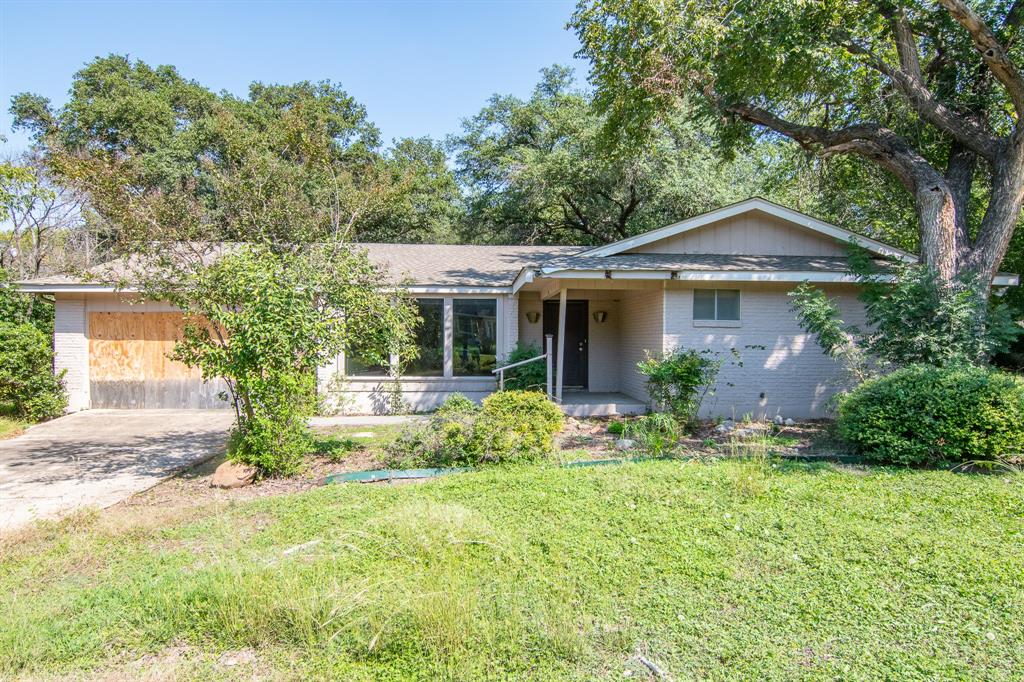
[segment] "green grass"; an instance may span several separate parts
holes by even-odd
[[[165,676],[189,679],[250,678],[252,667],[218,665],[221,652],[251,648],[257,655],[256,673],[272,679],[619,679],[629,670],[635,679],[649,679],[636,654],[643,654],[675,679],[1018,679],[1024,663],[1024,478],[812,464],[722,461],[651,462],[585,469],[538,467],[477,472],[406,486],[341,485],[176,516],[159,510],[105,511],[37,529],[0,547],[0,677],[118,670],[183,648],[189,653]]]
[[[28,425],[28,423],[23,421],[4,416],[0,416],[0,439],[10,438],[20,434]]]

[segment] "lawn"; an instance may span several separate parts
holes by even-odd
[[[13,437],[19,435],[25,428],[28,424],[25,422],[0,414],[0,440]]]
[[[172,679],[602,679],[650,679],[641,656],[674,679],[1019,679],[1024,662],[1024,477],[756,461],[652,461],[581,469],[549,467],[491,470],[401,486],[335,485],[300,493],[210,506],[116,508],[37,528],[6,540],[0,562],[0,676],[44,676],[89,672],[131,679],[144,673]]]

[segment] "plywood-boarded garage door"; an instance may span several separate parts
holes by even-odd
[[[199,371],[167,358],[183,328],[183,314],[175,312],[148,313],[94,312],[89,314],[89,351],[91,407],[96,408],[204,408],[227,407],[216,395],[224,388],[222,382],[203,382]]]

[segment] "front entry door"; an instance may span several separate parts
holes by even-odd
[[[566,305],[565,338],[564,352],[565,370],[563,382],[565,387],[588,388],[588,300],[569,300]],[[557,367],[558,329],[559,300],[544,301],[543,316],[543,332],[554,336],[553,348],[554,352],[553,364]]]

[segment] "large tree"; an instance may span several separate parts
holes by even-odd
[[[852,154],[891,174],[911,196],[917,219],[922,260],[947,281],[963,273],[978,273],[986,284],[1001,265],[1019,218],[1024,189],[1024,79],[1019,70],[1023,49],[1018,38],[1024,8],[1019,0],[967,3],[962,0],[868,2],[845,0],[692,0],[583,0],[572,21],[592,62],[599,103],[610,111],[609,125],[640,136],[686,102],[717,127],[721,141],[739,146],[765,134],[789,138],[820,158]]]
[[[619,145],[602,134],[607,118],[594,109],[591,94],[574,87],[572,70],[558,66],[542,70],[542,79],[528,99],[495,95],[481,111],[464,122],[462,133],[448,141],[455,154],[457,173],[467,192],[466,239],[495,242],[601,244],[652,229],[750,195],[757,190],[753,163],[746,159],[728,164],[716,156],[710,136],[700,127],[689,124],[681,115],[659,123],[653,135],[642,144]]]
[[[262,240],[285,242],[338,237],[358,239],[365,225],[372,239],[382,235],[401,240],[405,223],[433,226],[449,220],[447,214],[436,216],[439,205],[421,197],[435,187],[422,179],[436,176],[440,170],[419,155],[405,153],[410,143],[402,143],[392,152],[382,150],[379,132],[369,120],[364,108],[336,84],[303,82],[289,85],[251,84],[247,98],[215,93],[167,66],[154,67],[114,55],[93,60],[74,76],[68,103],[57,110],[41,96],[25,93],[13,97],[11,109],[16,125],[32,131],[49,171],[60,180],[84,189],[98,212],[127,246],[136,247],[145,239]]]

